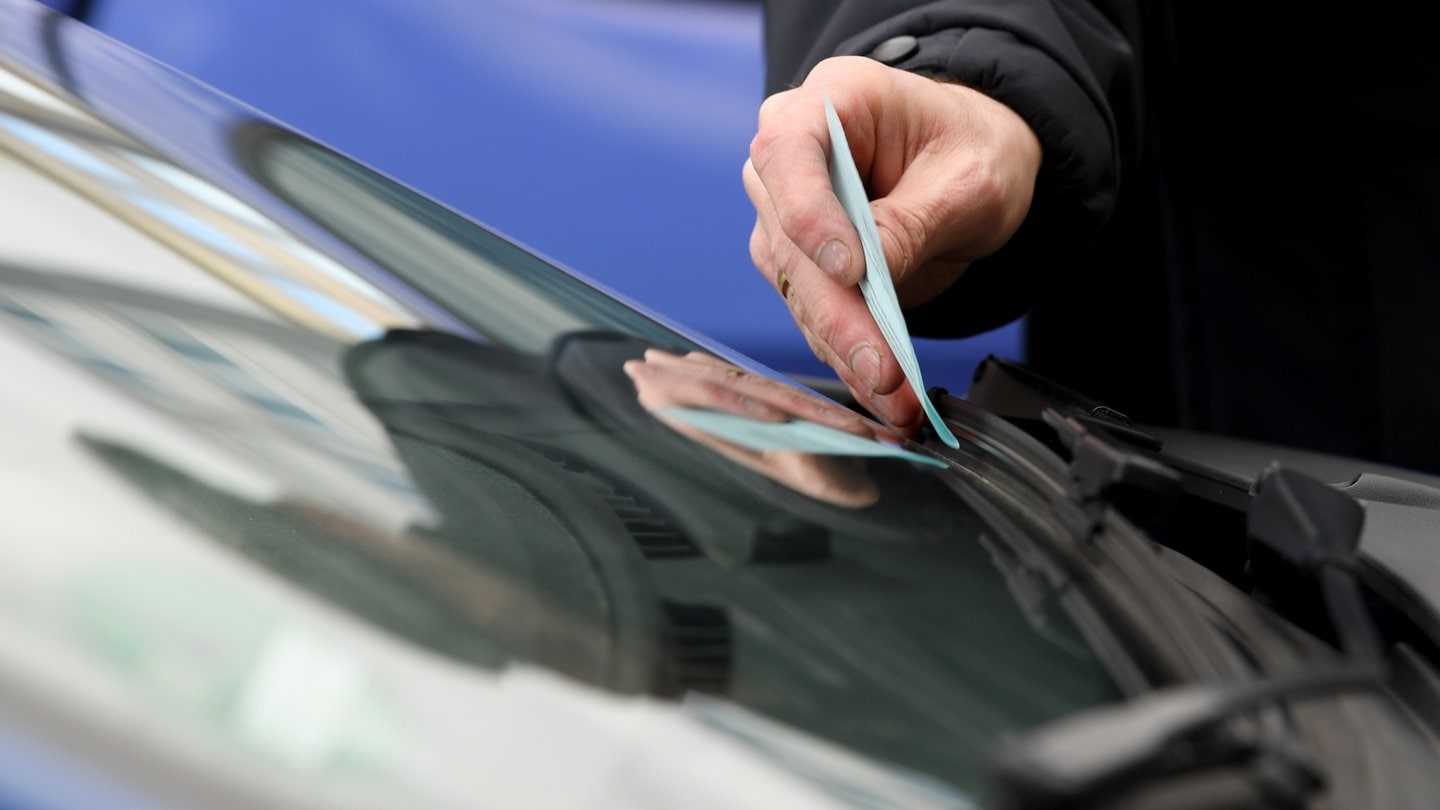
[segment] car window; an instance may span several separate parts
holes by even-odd
[[[962,798],[976,788],[980,757],[997,735],[1116,697],[1116,686],[1059,584],[1037,576],[1011,543],[1018,530],[972,508],[978,492],[801,389],[783,389],[787,414],[866,442],[874,456],[743,445],[677,421],[644,402],[646,373],[668,374],[667,401],[721,407],[728,389],[693,381],[775,386],[521,249],[325,149],[242,119],[229,140],[281,196],[257,203],[90,117],[61,123],[0,87],[0,204],[12,226],[0,238],[0,366],[4,371],[6,509],[0,510],[0,663],[26,705],[80,718],[113,748],[143,726],[147,753],[278,804],[383,805],[404,800],[451,807],[494,784],[480,751],[499,755],[519,729],[544,727],[518,673],[547,672],[584,706],[643,706],[668,717],[680,714],[792,765],[835,792],[844,784],[796,751],[832,745],[885,772],[929,781]],[[396,290],[407,284],[438,300],[470,329],[444,329]],[[61,110],[65,99],[26,85]]]
[[[494,342],[521,350],[542,352],[559,334],[584,329],[610,329],[675,344],[679,337],[628,307],[595,292],[572,275],[413,191],[323,146],[273,126],[255,125],[237,132],[236,144],[241,160],[260,180],[310,218],[431,297],[446,304]]]

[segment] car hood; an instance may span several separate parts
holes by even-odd
[[[557,767],[668,807],[676,789],[697,791],[733,807],[751,787],[657,776],[700,772],[695,747],[718,746],[757,780],[822,806],[890,795],[917,806],[964,804],[975,784],[980,754],[995,736],[1118,695],[1064,576],[1035,551],[1046,533],[987,503],[945,459],[553,264],[328,148],[27,0],[0,0],[0,339],[5,449],[0,671],[18,727],[53,732],[91,761],[128,763],[169,792],[230,795],[237,806],[463,805],[496,784],[530,785],[525,804],[571,806]],[[599,739],[636,741],[601,756]]]

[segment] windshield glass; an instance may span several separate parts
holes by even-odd
[[[327,148],[277,127],[258,123],[236,132],[236,146],[241,160],[259,180],[333,234],[455,312],[489,341],[517,351],[543,352],[562,334],[588,329],[607,329],[674,345],[682,343],[676,334],[610,297],[595,294],[593,287],[512,243],[502,240],[453,212]]]
[[[404,799],[454,807],[497,784],[476,759],[530,728],[536,760],[553,740],[508,677],[539,666],[596,700],[655,700],[845,795],[837,776],[794,751],[836,744],[890,773],[914,774],[962,797],[975,788],[979,758],[996,736],[1115,696],[1115,686],[1057,595],[1015,576],[1010,528],[980,519],[942,463],[835,404],[723,359],[503,240],[329,151],[250,120],[215,123],[271,196],[233,192],[74,107],[65,96],[12,71],[0,91],[0,341],[7,505],[0,513],[0,670],[29,702],[77,714],[122,738],[141,718],[164,756],[253,789],[349,807]]]

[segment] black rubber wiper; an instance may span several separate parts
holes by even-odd
[[[1304,670],[1226,684],[1201,684],[1162,690],[1128,703],[1080,712],[1003,743],[987,764],[994,807],[1033,810],[1042,808],[1105,807],[1118,797],[1144,794],[1136,788],[1172,780],[1192,781],[1189,791],[1166,791],[1162,806],[1231,807],[1297,805],[1323,781],[1289,746],[1268,744],[1249,736],[1220,733],[1225,722],[1251,710],[1301,699],[1380,687],[1387,677],[1378,632],[1364,605],[1354,568],[1364,514],[1357,500],[1313,478],[1274,466],[1259,479],[1247,520],[1250,539],[1299,571],[1318,586],[1344,654],[1332,662]],[[1236,777],[1235,763],[1245,763],[1252,778]],[[1227,801],[1217,805],[1214,794],[1222,780]],[[1190,797],[1177,806],[1177,793]]]

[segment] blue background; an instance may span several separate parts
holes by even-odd
[[[754,269],[747,252],[753,214],[739,178],[763,95],[762,22],[759,0],[207,0],[49,0],[63,10],[88,7],[85,20],[119,40],[199,78],[447,204],[631,300],[699,330],[784,373],[829,375],[801,339],[782,303]],[[919,341],[918,348],[927,383],[964,394],[974,365],[989,351],[1018,359],[1018,329],[1014,326],[964,341]]]

